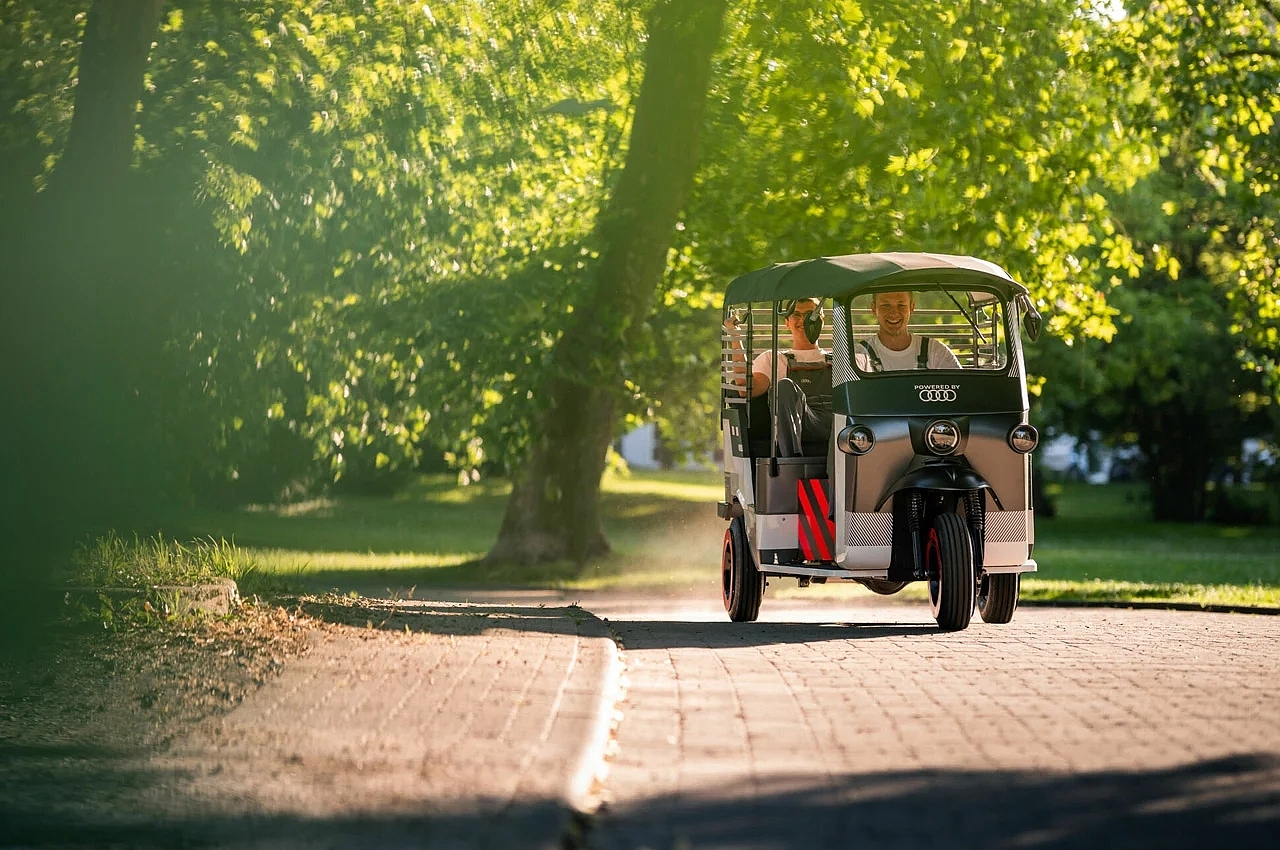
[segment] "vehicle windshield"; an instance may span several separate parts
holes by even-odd
[[[869,374],[908,369],[1004,371],[1009,359],[1002,301],[990,292],[932,286],[910,290],[859,295],[851,299],[849,313],[853,343],[853,363],[860,373]]]

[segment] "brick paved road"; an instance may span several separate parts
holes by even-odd
[[[963,633],[937,633],[924,606],[835,608],[766,602],[762,617],[793,621],[732,625],[713,609],[586,601],[586,607],[607,618],[624,645],[628,687],[606,803],[589,838],[596,848],[767,847],[1280,847],[1280,617],[1176,612],[1023,608],[1008,627],[975,625]]]
[[[81,758],[81,768],[69,771],[54,754],[29,767],[30,778],[44,790],[38,801],[0,793],[0,847],[430,848],[436,850],[524,847],[558,849],[570,828],[581,758],[591,751],[597,716],[607,719],[612,704],[601,704],[600,694],[616,652],[601,622],[576,608],[495,606],[400,601],[359,607],[310,605],[309,613],[343,622],[368,619],[372,628],[338,628],[318,633],[312,652],[296,660],[233,711],[184,730],[168,751],[126,758]],[[588,780],[600,764],[601,739],[585,774]]]
[[[1023,609],[1011,625],[939,634],[923,605],[851,605],[767,599],[761,624],[729,624],[714,599],[695,602],[584,594],[583,607],[611,621],[604,625],[555,594],[523,594],[486,604],[404,603],[363,606],[382,628],[337,628],[234,711],[186,730],[169,751],[138,759],[98,758],[89,773],[64,770],[56,751],[40,762],[46,796],[0,801],[0,846],[573,848],[976,847],[1016,848],[1117,847],[1275,847],[1280,827],[1280,617],[1142,611]],[[606,624],[625,646],[627,690],[602,808],[584,833],[573,828],[568,809],[592,743],[613,652]],[[85,774],[79,785],[56,779]]]

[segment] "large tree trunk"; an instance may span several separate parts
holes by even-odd
[[[153,338],[161,330],[138,313],[145,252],[129,189],[138,108],[148,56],[157,31],[164,0],[95,0],[89,13],[81,50],[74,112],[69,138],[47,190],[36,197],[22,232],[3,233],[3,302],[0,306],[0,360],[7,364],[0,385],[7,411],[0,425],[0,476],[5,481],[0,503],[0,570],[14,570],[14,581],[40,581],[44,566],[87,530],[113,521],[124,506],[141,493],[155,499],[151,480],[141,471],[155,466],[156,445],[143,439],[136,410],[140,387],[127,377],[141,359],[160,355]]]
[[[663,275],[676,219],[696,170],[712,56],[719,39],[726,0],[658,0],[649,17],[644,79],[638,97],[623,174],[596,226],[603,251],[593,286],[554,350],[555,375],[544,390],[545,408],[538,421],[537,434],[511,496],[497,541],[487,559],[528,563],[567,558],[581,561],[609,551],[600,518],[599,491],[622,378],[621,365],[651,307]]]
[[[95,0],[89,13],[80,54],[75,104],[69,136],[52,181],[53,188],[59,194],[109,191],[124,178],[132,162],[139,101],[151,46],[156,36],[165,0]]]

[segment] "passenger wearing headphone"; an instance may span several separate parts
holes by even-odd
[[[832,429],[831,383],[831,354],[816,344],[824,322],[820,298],[804,298],[793,302],[783,301],[779,312],[786,311],[785,325],[791,335],[792,346],[778,359],[776,396],[778,422],[777,437],[779,457],[803,456],[802,441],[829,441]],[[753,359],[751,395],[756,398],[769,391],[775,358],[773,350],[764,350]],[[731,342],[735,350],[735,383],[745,387],[745,359],[740,341]],[[739,325],[732,315],[725,323],[732,336]]]
[[[864,372],[874,372],[917,369],[961,369],[960,362],[944,341],[910,333],[909,324],[915,305],[913,293],[906,291],[874,293],[872,311],[877,320],[878,330],[873,337],[858,340],[855,345],[856,366]]]

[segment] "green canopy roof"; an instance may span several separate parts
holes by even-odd
[[[968,256],[920,253],[873,253],[818,258],[778,264],[741,275],[730,283],[725,293],[725,304],[733,304],[809,297],[830,298],[852,295],[859,292],[934,283],[979,285],[992,288],[1006,297],[1026,293],[1026,289],[996,264]]]

